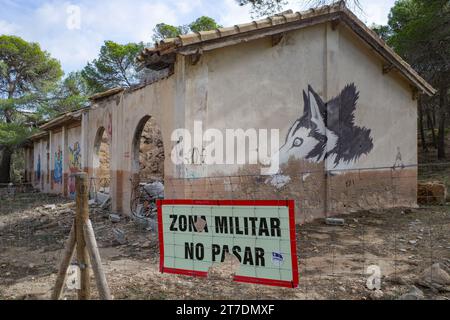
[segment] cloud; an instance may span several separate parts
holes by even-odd
[[[248,22],[252,20],[250,9],[248,6],[244,7],[237,5],[236,0],[224,0],[223,8],[221,8],[219,18],[220,23],[224,26],[231,26],[242,23]]]
[[[223,26],[230,26],[252,20],[250,6],[240,7],[235,0],[222,0],[218,1],[200,0],[133,0],[99,0],[95,1],[83,0],[69,0],[65,2],[60,0],[1,0],[2,6],[0,13],[0,33],[15,34],[29,41],[39,42],[43,48],[61,61],[65,71],[72,71],[81,69],[90,61],[97,57],[100,48],[105,40],[112,40],[120,43],[137,42],[150,43],[155,24],[163,22],[175,25],[181,25],[190,23],[200,16],[205,15],[213,17]],[[380,0],[375,2],[366,0],[361,0],[362,4],[366,13],[364,20],[368,23],[386,23],[389,9],[394,4],[394,0]],[[80,28],[67,28],[67,21],[72,17],[68,9],[71,4],[80,7]],[[305,9],[301,0],[289,0],[288,8],[299,10]]]
[[[362,18],[364,22],[370,26],[370,25],[374,23],[380,25],[386,25],[388,21],[388,16],[391,8],[394,6],[395,2],[394,0],[382,0],[374,1],[362,0],[361,3],[362,4],[364,13],[362,14]]]
[[[18,26],[12,23],[10,23],[4,20],[0,20],[0,35],[3,34],[13,34],[17,32],[19,28]]]
[[[203,2],[202,0],[193,0],[189,1],[183,0],[177,0],[176,2],[175,0],[175,5],[176,9],[180,14],[185,15],[189,14],[196,10],[197,10],[202,6]]]
[[[14,33],[30,41],[37,41],[48,51],[62,62],[63,68],[67,71],[73,71],[81,68],[89,61],[93,59],[98,55],[99,49],[105,40],[113,40],[121,43],[136,42],[151,42],[152,30],[156,24],[163,21],[167,23],[178,24],[177,10],[164,1],[154,1],[136,0],[132,2],[125,0],[105,0],[93,1],[83,0],[71,3],[54,0],[42,2],[25,15],[14,10],[14,19],[21,28],[5,20],[0,20],[0,32],[5,33]],[[67,10],[70,5],[77,5],[80,9],[80,29],[68,29],[67,22],[71,15]]]

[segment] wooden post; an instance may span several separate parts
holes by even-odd
[[[66,246],[63,258],[58,274],[54,290],[52,294],[52,300],[59,300],[61,297],[67,277],[67,271],[69,267],[75,251],[76,243],[76,239],[75,224],[73,224]]]
[[[81,274],[80,279],[80,289],[78,292],[78,300],[90,300],[90,287],[89,256],[84,235],[84,225],[88,222],[89,218],[88,193],[89,192],[88,181],[88,175],[85,173],[80,173],[76,175],[76,214],[75,223],[77,246],[77,258]]]
[[[84,234],[88,250],[90,255],[92,266],[93,271],[95,276],[97,286],[99,294],[101,300],[112,300],[111,296],[104,271],[102,265],[99,251],[91,221],[89,219],[84,228]]]
[[[54,290],[52,296],[52,300],[60,300],[67,277],[67,272],[74,254],[76,247],[78,264],[80,269],[80,290],[78,290],[78,300],[86,300],[90,299],[90,261],[92,261],[92,265],[100,297],[103,301],[112,299],[103,268],[92,224],[89,218],[89,211],[88,200],[89,188],[88,177],[86,173],[81,173],[76,175],[76,216],[69,236],[61,265],[58,274]]]

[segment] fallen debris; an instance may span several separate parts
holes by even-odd
[[[450,276],[446,271],[442,269],[440,264],[438,263],[437,263],[432,266],[424,271],[421,278],[422,282],[428,285],[430,285],[434,287],[439,286],[446,286],[450,285]]]
[[[164,184],[158,181],[156,182],[155,182],[147,184],[143,184],[143,187],[150,197],[154,199],[160,199],[164,198]]]
[[[370,295],[370,299],[375,300],[379,300],[383,299],[384,295],[383,291],[379,290],[377,290],[373,291]]]
[[[327,218],[325,221],[326,224],[332,226],[343,226],[345,225],[345,221],[344,219],[336,218]]]
[[[157,228],[157,218],[141,217],[142,229],[136,225],[135,218],[131,221],[127,216],[121,216],[120,223],[112,224],[109,218],[110,214],[118,214],[109,210],[102,211],[98,205],[90,208],[100,214],[92,216],[100,251],[105,261],[104,265],[113,293],[117,299],[168,299],[185,298],[193,300],[201,299],[246,299],[255,300],[269,299],[413,299],[421,297],[420,292],[414,292],[412,285],[423,291],[426,299],[449,299],[450,295],[446,288],[437,284],[433,287],[420,285],[417,281],[422,279],[422,271],[430,267],[430,256],[437,258],[442,270],[450,274],[450,262],[447,248],[450,244],[448,225],[450,211],[449,207],[432,207],[405,215],[401,214],[403,209],[380,210],[377,215],[364,212],[345,216],[345,227],[326,226],[324,219],[305,224],[298,228],[299,266],[302,275],[299,288],[294,290],[229,282],[237,270],[233,270],[233,262],[227,260],[222,264],[218,261],[217,268],[223,267],[223,276],[211,274],[209,279],[160,274],[159,244],[158,235],[148,232],[148,228]],[[11,200],[0,200],[0,241],[0,280],[0,299],[19,299],[26,294],[45,294],[54,283],[55,266],[59,264],[60,251],[63,247],[73,221],[75,205],[71,202],[66,204],[67,199],[52,198],[39,194],[33,196],[28,194]],[[377,261],[381,262],[383,274],[382,293],[369,291],[364,285],[368,277],[361,277],[360,270]],[[44,205],[56,203],[56,211],[44,210]],[[76,292],[66,292],[64,299],[76,299]],[[415,247],[407,242],[419,239],[419,235],[423,237]],[[203,222],[198,219],[195,227],[201,231]],[[433,243],[429,241],[428,230],[433,230]],[[417,224],[416,218],[423,220],[422,224]],[[407,248],[406,253],[401,253],[400,248]],[[329,232],[339,228],[339,232]],[[334,246],[330,251],[330,243]],[[350,228],[349,223],[356,227]],[[59,214],[65,211],[69,214]]]
[[[111,197],[109,197],[105,200],[104,200],[102,204],[100,205],[100,209],[105,210],[109,209],[111,204]]]
[[[127,241],[125,233],[123,230],[116,228],[114,228],[113,231],[114,239],[118,244],[123,245],[127,243]]]
[[[109,218],[112,223],[117,223],[121,222],[121,218],[120,215],[115,214],[111,214],[110,213]]]
[[[421,300],[425,299],[425,297],[422,291],[415,286],[412,286],[409,292],[399,297],[398,300],[409,300],[407,301],[416,300]]]
[[[148,217],[134,215],[133,218],[134,222],[139,225],[142,229],[153,232],[158,232],[158,227],[157,222],[155,218],[146,218]]]
[[[437,182],[418,183],[418,200],[419,204],[428,205],[445,205],[447,198],[447,188],[445,183],[437,181]]]

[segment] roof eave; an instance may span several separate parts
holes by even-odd
[[[82,114],[82,110],[75,112],[70,112],[63,115],[54,119],[39,127],[42,130],[46,130],[44,131],[51,130],[57,128],[59,128],[65,125],[74,123],[75,122],[81,122]]]
[[[335,21],[342,21],[357,35],[385,60],[394,66],[411,85],[423,93],[432,96],[438,91],[434,88],[425,80],[407,63],[390,48],[387,44],[352,13],[349,9],[342,5],[337,5],[333,6],[326,6],[316,10],[309,11],[305,13],[297,13],[298,19],[294,19],[290,22],[285,16],[285,22],[273,24],[272,18],[268,18],[271,22],[267,23],[267,27],[258,28],[252,25],[262,24],[263,20],[240,26],[231,27],[229,33],[226,33],[226,28],[217,30],[211,33],[210,39],[202,33],[197,34],[197,39],[192,35],[189,43],[187,35],[184,43],[182,38],[163,42],[155,48],[144,50],[137,60],[146,67],[153,68],[161,68],[175,61],[174,55],[178,54],[189,55],[212,50],[242,42],[250,41],[265,37],[303,28],[317,24]],[[213,35],[214,32],[223,33],[223,35],[217,36]]]
[[[45,131],[44,132],[40,132],[35,134],[28,138],[28,141],[32,142],[40,140],[44,138],[47,138],[49,136],[49,132]]]
[[[437,90],[424,79],[405,61],[377,35],[362,22],[349,10],[345,8],[342,12],[341,18],[344,23],[356,34],[364,41],[368,44],[384,59],[390,63],[416,88],[424,94],[431,96],[436,95]]]

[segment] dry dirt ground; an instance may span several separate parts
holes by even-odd
[[[449,273],[450,259],[450,206],[413,209],[396,209],[365,212],[345,216],[346,226],[330,227],[321,220],[297,227],[300,287],[296,289],[288,289],[233,283],[226,277],[217,276],[210,279],[200,279],[158,273],[159,253],[157,236],[126,219],[114,225],[106,215],[93,209],[91,215],[108,281],[115,299],[348,299],[396,299],[416,285],[424,294],[426,299],[450,299],[450,286],[436,286],[422,281],[424,270],[438,262]],[[72,224],[74,204],[64,199],[47,195],[30,193],[13,196],[0,196],[0,299],[49,299],[64,245]],[[367,269],[371,264],[381,268],[381,292],[370,291],[366,286],[368,278]],[[114,239],[113,228],[119,228],[126,232],[127,244],[119,245]],[[76,291],[65,290],[65,299],[76,299]],[[92,278],[93,298],[98,297]],[[47,207],[53,203],[57,208]]]

